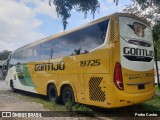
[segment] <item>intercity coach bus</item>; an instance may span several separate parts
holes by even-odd
[[[8,72],[6,78],[6,82],[13,90],[18,89],[48,96],[50,101],[58,102],[60,100],[65,104],[69,100],[73,103],[78,103],[107,108],[121,107],[135,104],[143,102],[153,98],[154,94],[154,56],[152,32],[148,22],[134,15],[122,13],[116,13],[109,16],[107,16],[89,23],[86,25],[73,30],[68,31],[48,37],[20,48],[12,52],[8,59],[9,64],[8,67]]]

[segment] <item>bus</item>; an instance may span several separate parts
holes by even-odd
[[[24,46],[12,52],[9,59],[8,71],[6,78],[6,82],[13,90],[17,89],[48,96],[49,100],[53,102],[62,101],[65,105],[69,100],[72,103],[77,103],[106,108],[113,108],[132,105],[152,99],[155,93],[154,86],[154,54],[152,32],[148,22],[132,14],[120,13],[115,13],[113,14],[96,20],[76,29],[63,32]]]

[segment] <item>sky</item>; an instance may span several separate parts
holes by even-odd
[[[60,32],[63,32],[63,26],[61,20],[61,18],[58,18],[57,15],[54,4],[51,8],[48,3],[49,0],[0,0],[0,51],[6,50],[10,50],[12,51],[18,48],[33,42]],[[131,4],[131,0],[118,0],[120,1],[118,6],[117,7],[113,1],[114,0],[99,0],[100,2],[100,8],[99,12],[96,12],[95,17],[94,19],[90,12],[89,11],[86,19],[84,19],[84,14],[82,13],[77,12],[74,10],[71,11],[71,16],[68,20],[67,30],[73,29],[80,26],[84,25],[93,20],[103,17],[116,12],[122,12],[126,5],[127,5]]]

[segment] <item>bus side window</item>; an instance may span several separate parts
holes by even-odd
[[[82,48],[82,53],[86,53],[87,51],[87,53],[92,50],[103,44],[105,40],[106,36],[107,28],[108,28],[108,24],[109,20],[105,20],[105,21],[100,22],[96,24],[90,26],[81,30],[80,31],[81,36],[80,37],[80,41],[76,44]]]

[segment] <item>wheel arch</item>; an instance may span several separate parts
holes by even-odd
[[[74,97],[76,103],[77,101],[77,95],[75,89],[75,88],[72,83],[68,81],[66,81],[62,82],[59,86],[58,91],[59,91],[58,95],[59,97],[62,93],[63,88],[66,86],[70,86],[72,88],[74,95],[75,99]]]
[[[46,97],[48,94],[48,89],[50,85],[54,84],[57,90],[58,93],[58,90],[56,86],[57,85],[55,80],[51,80],[47,82],[46,89]]]
[[[11,78],[9,82],[10,83],[9,86],[10,84],[10,88],[12,83],[13,85],[13,80]]]

